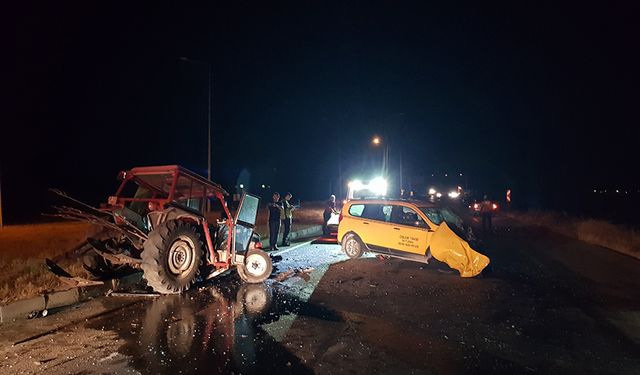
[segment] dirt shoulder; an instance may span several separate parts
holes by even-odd
[[[635,292],[640,286],[640,276],[634,271],[640,264],[631,258],[549,232],[506,226],[497,233],[483,237],[483,251],[490,256],[492,271],[478,278],[463,279],[438,261],[426,266],[402,260],[358,259],[332,265],[318,285],[310,301],[340,315],[343,322],[324,321],[320,316],[299,316],[287,335],[287,347],[317,372],[327,373],[344,371],[391,373],[595,373],[634,374],[639,366],[638,338],[639,320],[636,312],[640,307],[640,299]]]
[[[66,311],[62,314],[57,314],[35,321],[20,321],[1,326],[0,345],[0,374],[27,374],[44,373],[52,375],[63,374],[138,374],[140,373],[129,366],[131,358],[118,352],[124,342],[114,331],[88,328],[80,324],[92,316],[98,315],[129,301],[119,301],[109,304],[102,300],[94,300]]]
[[[572,217],[565,214],[554,212],[541,212],[533,211],[531,212],[512,212],[508,214],[509,217],[529,226],[536,227],[534,226],[542,227],[553,232],[560,234],[592,244],[605,247],[633,257],[640,260],[640,230],[627,226],[614,224],[605,220]]]

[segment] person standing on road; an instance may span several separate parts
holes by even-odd
[[[325,207],[323,214],[323,235],[325,236],[329,236],[329,234],[328,223],[331,218],[332,214],[337,214],[338,212],[336,208],[336,202],[335,204],[336,199],[335,195],[331,195],[329,200],[326,202]]]
[[[289,202],[293,195],[289,192],[287,192],[284,197],[281,203],[283,210],[283,214],[282,223],[284,228],[281,246],[291,246],[288,240],[292,223],[292,211],[296,208]]]
[[[282,213],[282,206],[280,202],[280,195],[278,192],[274,192],[272,198],[272,202],[270,202],[268,206],[269,214],[268,220],[269,230],[269,242],[271,246],[271,250],[278,250],[277,241],[280,229],[280,225]]]
[[[483,232],[492,230],[493,203],[488,199],[487,195],[484,195],[483,200],[480,204],[480,211],[482,219],[482,228]]]

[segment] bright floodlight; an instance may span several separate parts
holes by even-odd
[[[377,136],[372,139],[373,144],[377,145],[380,144],[381,141],[379,137],[377,137]]]
[[[387,191],[387,184],[386,180],[381,177],[376,177],[369,182],[369,188],[373,193],[377,195],[382,196],[386,195]]]
[[[348,186],[349,188],[355,191],[358,190],[362,190],[364,186],[362,182],[359,180],[354,180],[350,182],[349,181]]]
[[[433,188],[429,188],[428,193],[430,195],[434,195],[438,192]]]
[[[452,191],[448,193],[448,196],[453,199],[458,198],[460,194],[460,193],[456,191]]]

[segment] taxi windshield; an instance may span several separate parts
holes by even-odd
[[[419,207],[420,209],[431,222],[439,226],[444,220],[449,226],[452,226],[462,230],[464,229],[464,224],[461,218],[455,213],[450,209],[446,208],[426,207]]]

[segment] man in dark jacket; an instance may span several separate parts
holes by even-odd
[[[490,231],[492,230],[492,218],[494,210],[494,206],[493,202],[488,199],[487,195],[484,195],[483,200],[480,204],[480,211],[482,219],[482,228],[483,232]]]
[[[335,195],[331,195],[329,200],[325,204],[325,208],[323,214],[323,236],[329,236],[330,232],[328,227],[328,223],[331,218],[332,214],[337,214],[340,212],[336,208],[336,199]]]
[[[271,250],[278,250],[277,243],[280,228],[280,224],[282,212],[282,206],[280,202],[280,194],[275,191],[272,197],[272,202],[268,203],[269,216],[268,220],[269,226],[269,242],[271,246]]]

